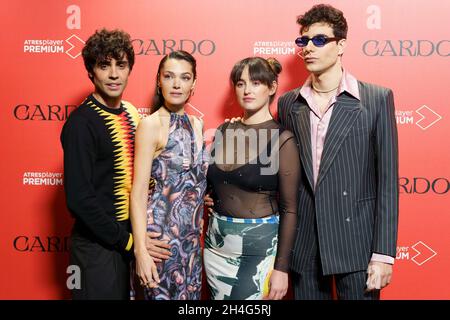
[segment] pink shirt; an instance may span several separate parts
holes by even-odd
[[[357,79],[349,73],[343,70],[343,75],[341,81],[337,90],[337,94],[330,99],[323,113],[320,112],[319,108],[314,102],[311,84],[312,78],[308,77],[300,91],[301,96],[306,100],[310,110],[310,120],[311,140],[312,156],[313,172],[314,188],[317,181],[325,139],[328,128],[336,99],[336,97],[345,91],[360,101],[359,89]],[[371,261],[375,261],[393,264],[395,259],[393,257],[375,253],[373,253],[372,256]]]

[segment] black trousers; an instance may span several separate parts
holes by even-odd
[[[332,275],[323,275],[319,255],[310,258],[310,262],[302,273],[292,272],[292,279],[294,291],[294,296],[296,300],[331,300],[333,297],[333,283],[335,286],[338,299],[347,300],[379,300],[380,296],[380,290],[366,292],[366,288],[367,274],[365,270],[355,272]]]
[[[130,296],[130,255],[116,251],[117,250],[107,248],[98,243],[80,235],[73,231],[71,238],[70,265],[79,267],[80,275],[80,288],[71,288],[72,294],[73,300],[128,300]]]

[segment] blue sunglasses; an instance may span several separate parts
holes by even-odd
[[[339,37],[329,37],[325,35],[317,35],[311,38],[307,36],[298,37],[295,41],[296,45],[300,47],[306,47],[308,44],[310,40],[311,40],[313,44],[317,47],[322,47],[326,45],[328,43],[332,41],[337,41],[343,38]]]

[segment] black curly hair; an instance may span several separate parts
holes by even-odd
[[[119,60],[123,58],[124,54],[127,56],[130,72],[133,68],[135,55],[129,34],[121,30],[116,29],[110,31],[104,28],[97,31],[87,40],[82,52],[85,68],[91,75],[96,64],[97,64],[112,58]]]
[[[332,27],[333,31],[335,37],[342,38],[347,38],[348,27],[347,22],[343,14],[343,12],[335,8],[330,5],[324,4],[319,4],[314,6],[304,14],[297,17],[297,23],[301,25],[300,34],[306,29],[307,30],[312,24],[321,22],[328,24]]]

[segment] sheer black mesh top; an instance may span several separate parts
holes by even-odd
[[[269,120],[262,123],[251,125],[247,125],[240,122],[222,124],[216,132],[211,151],[211,161],[208,171],[208,182],[214,202],[214,210],[219,214],[239,218],[260,218],[275,214],[280,214],[278,250],[275,268],[284,271],[288,271],[290,252],[295,238],[297,215],[298,184],[300,175],[300,163],[297,143],[292,133],[284,129],[274,120]]]

